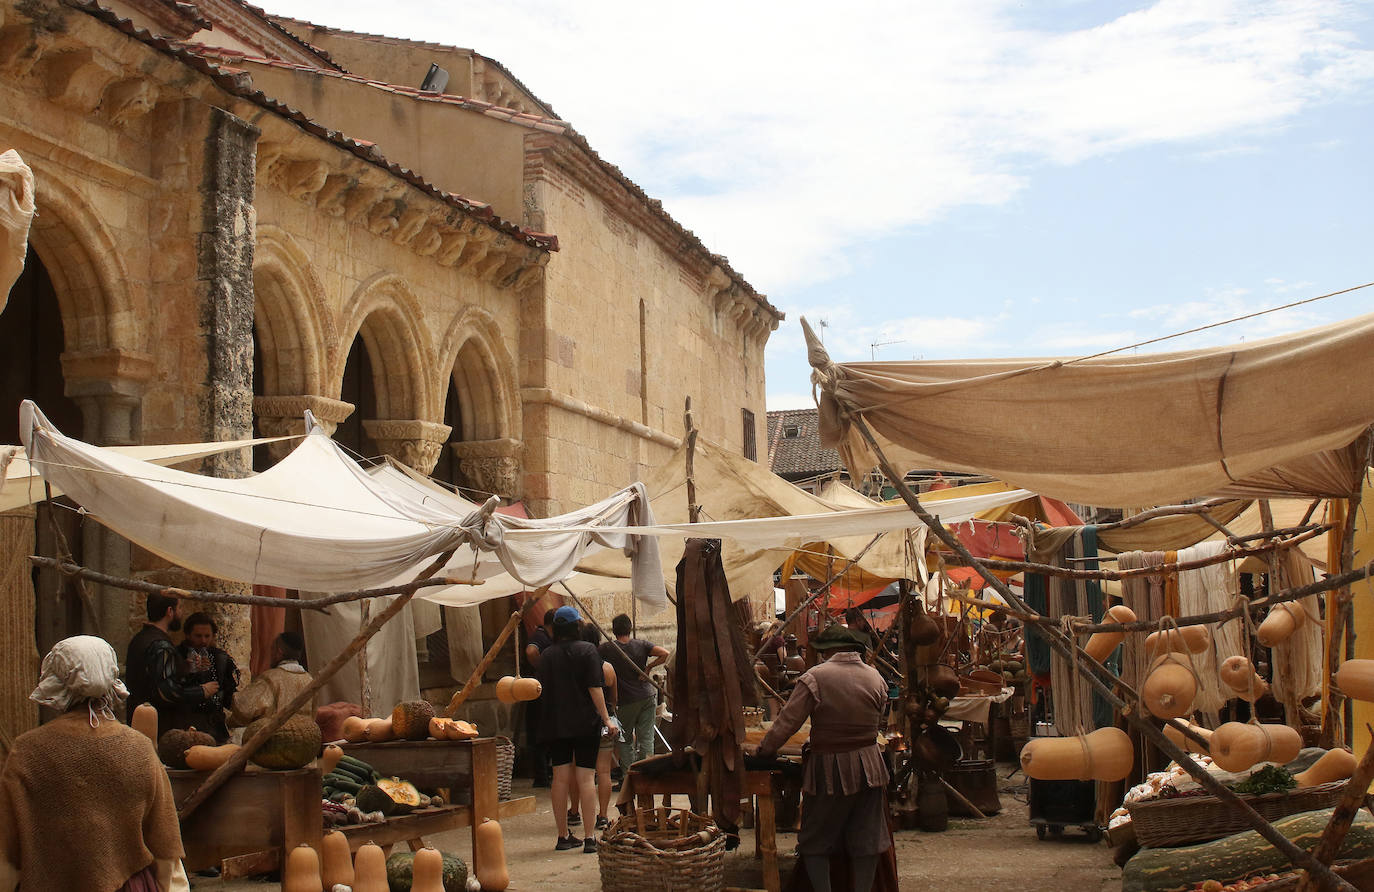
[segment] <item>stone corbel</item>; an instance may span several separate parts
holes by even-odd
[[[45,64],[45,76],[49,97],[56,103],[84,113],[90,113],[98,107],[106,87],[119,78],[121,73],[117,66],[88,49],[55,54]]]
[[[367,227],[373,234],[383,238],[388,237],[398,228],[399,222],[393,213],[398,202],[391,199],[384,199],[371,208],[367,215]]]
[[[310,158],[286,161],[276,166],[274,173],[276,182],[286,194],[294,199],[302,200],[320,191],[326,184],[330,171],[328,165],[322,161]]]
[[[430,211],[425,208],[401,208],[397,227],[393,235],[393,240],[396,244],[404,246],[411,244],[424,228],[430,219]]]
[[[475,276],[487,282],[498,282],[511,260],[510,256],[498,249],[491,251],[474,269]]]
[[[356,179],[347,174],[336,173],[328,176],[324,184],[315,196],[316,207],[322,213],[331,217],[338,217],[344,214],[345,210],[344,200],[350,188],[356,183]]]
[[[12,24],[0,31],[0,73],[19,78],[29,74],[55,42],[55,36],[52,32],[23,24]]]
[[[448,425],[422,420],[365,419],[362,423],[364,430],[380,451],[391,455],[399,461],[422,474],[428,475],[436,465],[442,449],[452,430]]]
[[[156,369],[153,358],[145,354],[116,348],[106,350],[64,353],[61,357],[66,394],[80,406],[83,416],[83,438],[98,445],[127,445],[137,443],[140,437],[142,396]]]
[[[357,222],[370,212],[375,204],[381,199],[383,190],[375,186],[360,183],[349,190],[343,201],[343,215],[346,220],[351,223]]]
[[[282,395],[254,397],[253,409],[261,436],[268,437],[301,435],[305,433],[304,415],[308,409],[324,431],[332,436],[338,424],[348,418],[355,409],[354,404],[322,396],[309,394],[296,396]],[[275,461],[281,461],[295,446],[294,441],[284,441],[267,445],[269,452]]]
[[[134,77],[115,82],[107,88],[101,101],[101,108],[112,124],[118,127],[125,127],[142,117],[152,110],[156,104],[159,90],[157,83],[146,77]]]
[[[487,440],[453,442],[449,444],[466,484],[478,491],[495,494],[511,500],[519,499],[523,495],[521,459],[522,442],[514,439],[495,439]]]
[[[442,247],[444,231],[432,221],[427,221],[419,234],[415,236],[413,243],[413,249],[416,254],[423,257],[433,256]]]

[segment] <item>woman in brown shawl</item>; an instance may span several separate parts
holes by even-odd
[[[118,679],[115,651],[106,641],[92,636],[78,636],[60,641],[43,660],[39,684],[30,699],[63,712],[60,717],[15,739],[0,776],[0,892],[49,892],[54,889],[93,892],[181,892],[189,889],[181,861],[183,853],[177,814],[168,777],[149,739],[117,720],[113,709],[127,698],[128,692]]]

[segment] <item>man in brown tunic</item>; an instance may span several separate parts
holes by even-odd
[[[811,641],[813,649],[830,658],[801,676],[782,711],[758,747],[759,756],[770,757],[810,718],[810,754],[804,767],[802,825],[796,844],[814,890],[830,892],[830,856],[846,852],[853,868],[853,890],[870,892],[880,855],[891,847],[883,792],[890,778],[876,741],[889,688],[880,674],[861,660],[866,643],[849,630],[835,623]]]

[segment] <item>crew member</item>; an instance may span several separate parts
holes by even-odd
[[[147,623],[131,640],[126,653],[126,680],[128,692],[128,716],[141,703],[150,703],[157,709],[159,734],[173,728],[190,728],[194,718],[194,710],[201,708],[220,688],[219,682],[188,683],[183,680],[184,669],[169,633],[181,630],[180,602],[176,599],[158,594],[148,594],[146,604]]]

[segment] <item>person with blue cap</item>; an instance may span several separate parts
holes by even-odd
[[[597,847],[592,821],[597,813],[597,800],[594,779],[602,731],[619,736],[620,726],[609,712],[605,696],[602,659],[595,646],[581,639],[581,616],[575,607],[564,606],[556,609],[553,620],[553,643],[542,652],[537,675],[543,690],[541,697],[540,738],[547,748],[553,765],[551,796],[558,839],[554,849],[564,851],[581,846],[586,853],[596,853]],[[571,794],[580,805],[583,827],[583,839],[577,839],[569,825],[569,817],[562,806]]]

